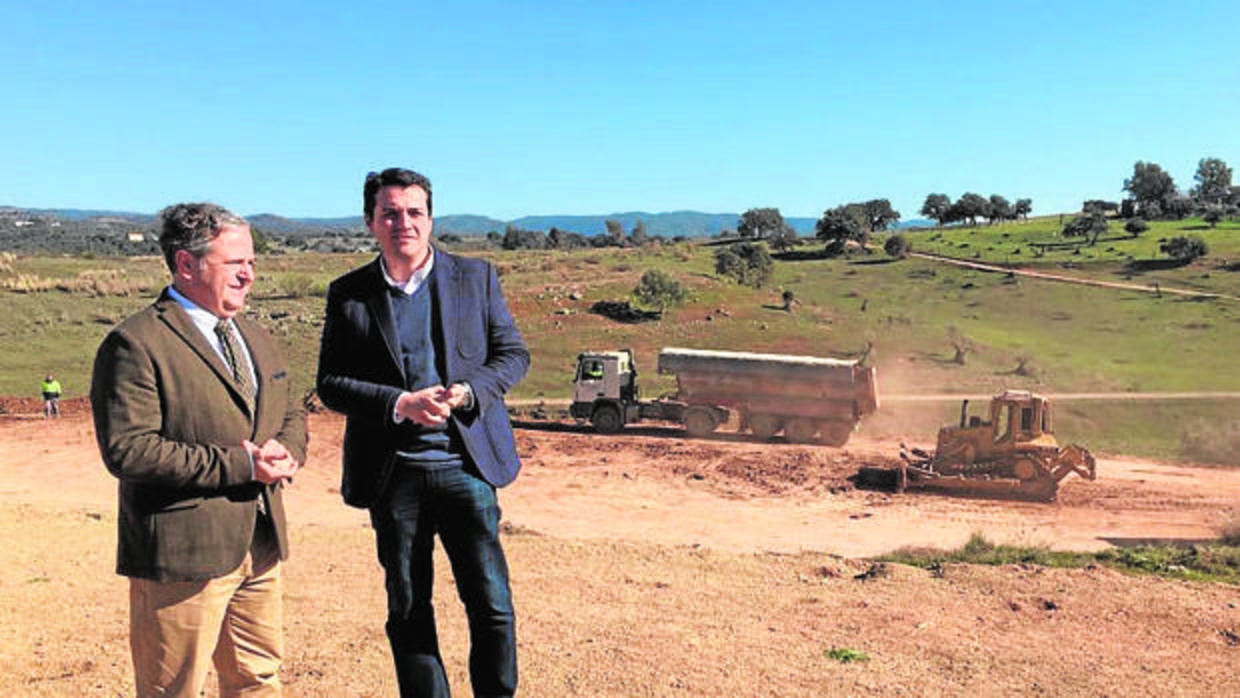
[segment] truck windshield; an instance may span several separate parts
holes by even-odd
[[[590,380],[598,380],[604,378],[604,369],[602,361],[598,360],[587,360],[582,363],[579,379]]]

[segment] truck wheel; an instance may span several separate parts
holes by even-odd
[[[785,427],[785,433],[790,441],[798,443],[809,443],[813,441],[818,430],[818,426],[813,420],[802,418],[795,418],[788,421]]]
[[[596,408],[591,418],[591,422],[595,429],[598,433],[611,434],[621,431],[623,424],[619,410],[615,406],[606,405]]]
[[[750,430],[754,436],[760,439],[771,439],[780,429],[781,425],[779,419],[773,415],[761,414],[750,414],[748,421]]]
[[[684,422],[688,435],[695,437],[705,437],[711,434],[718,426],[713,416],[709,410],[699,407],[694,408],[689,408],[685,413],[684,418]]]
[[[847,422],[829,421],[823,424],[821,432],[821,441],[826,445],[833,447],[841,447],[845,445],[849,439],[853,430],[853,425]]]

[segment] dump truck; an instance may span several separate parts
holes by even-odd
[[[993,496],[1048,501],[1056,500],[1059,482],[1072,473],[1093,481],[1096,477],[1096,463],[1089,451],[1078,445],[1060,446],[1053,433],[1051,401],[1047,397],[1023,390],[1004,390],[992,397],[984,414],[970,414],[968,398],[962,401],[959,424],[942,427],[938,433],[935,451],[931,454],[915,448],[902,447],[896,487],[901,492],[910,489],[933,490],[980,496]]]
[[[648,420],[670,421],[683,425],[690,436],[705,437],[736,415],[739,431],[767,440],[782,432],[789,441],[844,446],[861,418],[878,410],[876,371],[856,361],[804,356],[674,348],[664,348],[659,352],[657,370],[661,375],[675,375],[676,393],[650,401],[640,400],[637,368],[631,350],[584,352],[578,355],[570,414],[575,418],[588,421],[601,433],[617,433],[626,425]]]

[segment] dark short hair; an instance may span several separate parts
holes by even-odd
[[[417,186],[425,191],[427,199],[427,214],[432,215],[432,190],[430,181],[426,176],[408,169],[392,167],[379,172],[369,172],[366,177],[364,185],[364,220],[369,224],[372,219],[378,191],[384,187],[393,186],[404,188],[411,186]]]
[[[204,203],[182,203],[166,207],[158,214],[161,221],[159,243],[168,268],[175,273],[175,254],[181,250],[188,251],[197,258],[205,254],[210,244],[226,226],[247,226],[245,219],[216,204]]]

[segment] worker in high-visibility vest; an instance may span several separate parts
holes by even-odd
[[[45,418],[60,418],[59,401],[63,391],[61,384],[50,372],[41,383],[41,391],[44,402],[44,414]]]

